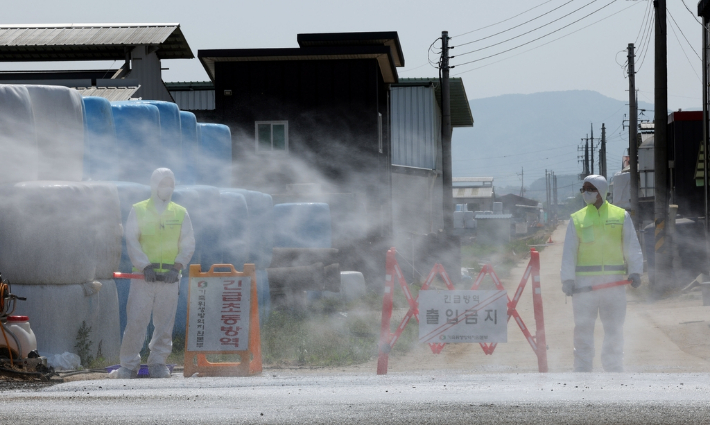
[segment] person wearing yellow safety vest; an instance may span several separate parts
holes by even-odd
[[[564,245],[561,270],[562,291],[572,297],[575,326],[574,331],[574,372],[589,372],[593,371],[594,345],[594,327],[598,315],[605,331],[601,355],[602,366],[606,372],[623,372],[623,328],[626,312],[626,285],[590,290],[592,286],[625,280],[627,275],[634,289],[641,284],[640,276],[643,271],[643,258],[640,245],[630,216],[625,210],[610,204],[606,199],[608,184],[604,176],[592,175],[586,177],[581,190],[586,207],[572,214],[567,229]]]
[[[166,168],[159,168],[151,175],[151,197],[147,200],[134,204],[127,219],[125,233],[127,250],[135,271],[142,271],[145,279],[132,279],[126,309],[127,320],[120,351],[120,368],[116,374],[119,379],[136,378],[140,364],[140,352],[145,341],[146,331],[152,315],[154,330],[149,346],[150,354],[147,362],[150,378],[170,378],[170,373],[165,361],[172,350],[172,334],[178,300],[179,281],[182,269],[187,266],[195,250],[195,240],[190,218],[185,208],[170,201],[175,185],[175,179],[172,171]]]

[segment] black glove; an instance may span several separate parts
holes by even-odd
[[[573,280],[567,280],[563,282],[562,287],[562,291],[568,296],[572,296],[574,291],[575,281]]]
[[[179,278],[179,270],[171,269],[171,270],[164,274],[164,282],[167,283],[174,283],[178,282]]]
[[[638,288],[641,284],[641,280],[639,274],[634,273],[629,275],[627,279],[631,281],[631,287],[636,288]]]
[[[144,277],[145,281],[148,282],[155,282],[156,280],[156,273],[152,266],[153,265],[150,265],[143,269]]]

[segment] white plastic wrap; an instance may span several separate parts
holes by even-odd
[[[81,96],[78,91],[69,88],[57,86],[26,85],[31,99],[36,129],[38,149],[38,179],[45,180],[56,180],[79,181],[83,178],[84,142],[83,107]]]
[[[38,160],[37,143],[34,119],[30,97],[26,87],[14,85],[0,85],[0,171],[0,184],[19,181],[29,181],[38,179]]]
[[[115,189],[106,184],[96,183],[38,181],[12,184],[0,186],[0,269],[5,277],[13,283],[30,284],[73,284],[103,278],[116,269],[120,256],[120,213]]]
[[[37,348],[40,354],[48,357],[66,352],[77,353],[76,347],[78,332],[84,322],[90,330],[87,340],[91,341],[89,354],[95,358],[100,354],[107,360],[117,360],[120,344],[117,290],[113,280],[101,280],[99,290],[88,296],[83,284],[63,285],[27,285],[11,284],[11,290],[13,294],[27,298],[26,302],[18,300],[14,314],[28,316],[37,341]]]

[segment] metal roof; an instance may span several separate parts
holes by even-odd
[[[512,218],[512,214],[495,214],[488,212],[475,212],[474,217],[476,220],[485,219],[508,219]]]
[[[452,180],[454,182],[491,182],[495,179],[492,177],[453,177]]]
[[[450,78],[449,82],[450,92],[451,118],[452,127],[473,127],[474,121],[465,89],[462,78],[457,78]],[[441,97],[440,80],[437,78],[400,78],[397,84],[402,86],[411,85],[420,85],[433,84],[435,88],[437,102],[441,108]]]
[[[342,33],[320,33],[298,34],[297,39],[299,46],[303,47],[326,46],[334,46],[375,45],[386,46],[391,49],[391,54],[397,67],[403,67],[405,62],[397,31],[390,32],[364,32]]]
[[[209,81],[187,81],[183,82],[166,82],[164,83],[167,89],[171,91],[178,91],[201,90],[215,90],[214,82]]]
[[[398,78],[394,61],[390,48],[385,46],[369,45],[359,46],[338,46],[316,47],[288,48],[256,49],[232,49],[198,50],[198,57],[206,70],[211,80],[215,81],[215,62],[274,61],[297,61],[322,60],[377,59],[385,83],[396,83]]]
[[[129,101],[140,87],[91,87],[85,88],[79,87],[75,89],[84,97],[90,96],[103,97],[110,101]]]
[[[0,25],[0,61],[107,60],[125,60],[127,50],[139,45],[157,46],[156,54],[161,59],[188,59],[195,58],[178,24],[56,24],[54,25]]]
[[[453,188],[453,198],[493,198],[493,187],[475,187],[473,188]]]

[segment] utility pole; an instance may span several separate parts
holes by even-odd
[[[442,120],[442,181],[444,194],[443,196],[444,230],[448,233],[453,232],[453,216],[454,208],[452,178],[451,128],[450,96],[449,77],[449,52],[448,41],[449,43],[448,31],[442,31],[442,54],[441,73],[442,79],[441,86]]]
[[[671,259],[669,246],[671,242],[666,231],[668,215],[668,170],[667,147],[667,41],[666,0],[655,0],[654,4],[655,10],[655,50],[654,119],[654,157],[655,191],[654,209],[655,227],[655,281],[653,285],[656,295],[661,295],[666,288],[672,287]]]
[[[584,175],[585,177],[589,175],[589,135],[587,135],[587,142],[584,146]]]
[[[545,208],[546,206],[545,211],[547,211],[547,222],[544,224],[548,224],[550,223],[550,219],[552,215],[550,211],[550,173],[548,173],[546,169],[545,172],[545,204],[546,202]]]
[[[590,126],[591,133],[590,142],[590,147],[591,159],[590,163],[591,167],[591,173],[593,176],[594,172],[594,147],[593,128],[591,123]]]
[[[524,197],[524,167],[521,167],[521,185],[519,197]]]
[[[704,218],[706,247],[705,255],[707,256],[710,251],[710,213],[709,209],[710,205],[709,182],[708,172],[710,171],[708,165],[709,132],[708,129],[708,103],[709,99],[708,92],[710,89],[708,86],[708,46],[709,42],[708,37],[708,26],[710,23],[703,12],[702,47],[703,45],[702,53],[703,71],[702,69],[703,99],[703,133],[704,163],[703,167],[704,173]]]
[[[607,169],[606,146],[605,129],[605,125],[606,124],[602,123],[601,147],[599,159],[600,161],[599,168],[600,166],[600,173],[603,177],[607,178]]]
[[[555,222],[557,221],[558,215],[558,208],[557,187],[557,180],[556,176],[553,171],[553,196],[554,212]]]
[[[635,84],[635,64],[634,43],[628,43],[628,66],[629,88],[629,147],[630,185],[630,200],[631,208],[630,215],[636,229],[640,227],[640,221],[638,216],[638,199],[639,189],[637,128],[638,130],[637,115],[637,104]]]

